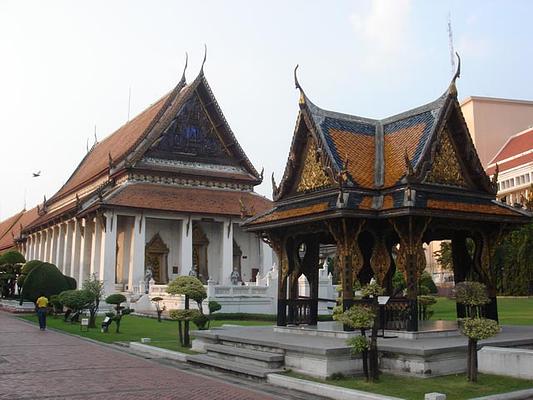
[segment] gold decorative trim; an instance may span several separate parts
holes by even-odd
[[[301,192],[312,190],[328,186],[332,184],[330,177],[328,177],[324,171],[318,155],[317,147],[313,139],[309,139],[309,143],[303,164],[303,168],[301,173],[300,178],[296,191]]]
[[[438,143],[431,169],[426,177],[425,182],[443,184],[463,187],[467,187],[467,183],[464,177],[462,169],[454,147],[451,141],[449,133],[447,129],[443,129],[438,136]]]

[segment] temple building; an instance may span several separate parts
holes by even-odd
[[[11,236],[28,259],[38,259],[55,263],[62,272],[75,278],[81,283],[92,273],[104,281],[106,292],[138,292],[147,278],[152,278],[156,284],[164,284],[178,275],[196,275],[204,282],[230,283],[231,278],[243,282],[255,280],[256,275],[272,267],[272,250],[255,234],[245,232],[238,226],[242,219],[271,208],[271,201],[254,192],[254,187],[262,182],[262,172],[258,173],[239,144],[227,122],[205,78],[202,65],[199,75],[190,83],[186,83],[185,74],[173,90],[109,136],[92,147],[60,190],[33,211],[34,218]]]
[[[372,119],[325,110],[314,104],[303,91],[295,75],[296,86],[300,91],[300,109],[284,174],[279,185],[272,178],[274,205],[270,210],[246,221],[243,226],[247,231],[260,233],[270,242],[279,259],[278,324],[317,324],[318,278],[317,262],[321,245],[335,245],[337,250],[335,266],[341,279],[343,305],[345,309],[355,303],[354,287],[357,282],[364,284],[374,278],[392,297],[386,307],[387,320],[382,324],[418,331],[418,279],[427,266],[423,245],[434,241],[451,240],[455,283],[474,279],[482,282],[487,286],[491,302],[484,312],[487,317],[497,319],[496,280],[493,252],[506,231],[531,221],[531,214],[496,200],[497,178],[489,179],[478,156],[458,101],[455,82],[459,75],[459,68],[447,90],[435,101],[403,113],[380,120]],[[397,269],[403,274],[407,284],[406,297],[397,297],[393,290],[392,277]],[[300,276],[306,276],[310,286],[309,298],[300,298],[297,287]],[[468,238],[475,242],[474,256],[469,255],[466,245]]]

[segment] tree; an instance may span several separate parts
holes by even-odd
[[[100,302],[104,294],[104,282],[96,278],[96,274],[91,274],[88,279],[83,282],[82,289],[86,290],[92,294],[93,298],[93,302],[89,305],[88,309],[90,314],[88,328],[96,328],[96,317],[99,307]]]
[[[122,317],[129,314],[135,310],[125,307],[121,306],[121,303],[123,303],[127,300],[125,296],[119,293],[114,293],[116,294],[109,295],[105,300],[107,304],[115,305],[115,312],[106,313],[107,317],[111,318],[111,320],[115,322],[116,326],[116,333],[121,333],[119,332]]]
[[[185,299],[185,310],[171,310],[170,315],[172,319],[178,320],[178,324],[180,343],[183,347],[190,347],[190,336],[189,331],[190,325],[190,321],[196,318],[198,321],[203,315],[202,301],[208,296],[202,283],[198,278],[191,276],[178,276],[167,285],[167,293],[174,295],[183,295]],[[191,299],[196,302],[198,306],[198,314],[187,312],[180,312],[189,310],[189,300]],[[184,326],[182,334],[182,321]]]
[[[157,315],[158,322],[162,322],[161,320],[161,316],[163,312],[166,308],[165,305],[161,306],[161,304],[160,304],[163,299],[164,298],[158,296],[151,299],[151,301],[155,304]]]
[[[22,264],[26,263],[24,256],[17,251],[8,251],[0,256],[0,296],[5,297],[15,297],[15,292],[17,279],[21,272]]]
[[[22,299],[25,299],[34,302],[42,293],[48,298],[55,294],[59,294],[64,291],[69,289],[69,285],[64,276],[54,264],[38,262],[41,264],[33,265],[30,271],[27,275],[20,275],[23,277],[23,282],[21,294]],[[27,263],[22,269],[23,273],[29,263]]]
[[[456,285],[456,301],[465,306],[467,318],[462,319],[459,321],[462,334],[468,337],[467,372],[467,379],[472,382],[477,382],[478,367],[477,354],[477,345],[478,341],[493,336],[499,332],[499,327],[497,322],[493,320],[481,317],[481,307],[490,302],[485,286],[478,282],[465,281]]]
[[[59,294],[58,299],[61,304],[71,310],[71,312],[65,314],[65,321],[71,313],[77,314],[76,313],[89,308],[90,305],[94,302],[94,298],[91,292],[84,290],[65,290]],[[71,322],[75,322],[72,319]]]

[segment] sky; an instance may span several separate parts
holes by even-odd
[[[112,1],[0,0],[0,183],[0,220],[51,197],[66,181],[94,141],[94,131],[99,141],[127,122],[129,93],[131,88],[130,117],[134,116],[172,89],[180,79],[187,51],[189,55],[188,82],[198,75],[206,43],[208,50],[205,75],[237,139],[257,169],[265,168],[265,181],[256,191],[271,198],[270,175],[274,172],[278,183],[283,173],[298,112],[298,92],[294,89],[293,68],[299,63],[299,80],[309,98],[322,108],[373,118],[386,117],[435,100],[447,88],[452,72],[448,34],[448,16],[451,16],[454,48],[461,54],[462,68],[458,88],[460,99],[473,95],[533,100],[533,60],[531,22],[533,1],[451,1],[378,0],[370,1],[220,1]],[[33,178],[32,172],[41,171],[41,177]]]

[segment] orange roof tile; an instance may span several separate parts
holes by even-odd
[[[177,212],[207,214],[241,216],[241,200],[248,216],[265,212],[273,206],[271,201],[253,192],[246,192],[173,186],[144,183],[128,185],[103,202],[108,205]]]
[[[511,215],[516,216],[518,212],[507,208],[507,207],[498,205],[493,203],[487,204],[475,204],[469,203],[455,202],[440,200],[428,199],[427,204],[427,208],[432,209],[466,212],[471,213],[496,214],[501,215]]]
[[[15,247],[14,238],[19,238],[21,235],[21,226],[23,230],[28,225],[38,217],[37,210],[36,206],[28,211],[24,211],[20,212],[6,220],[0,223],[0,251],[9,249]]]
[[[315,214],[329,210],[329,202],[323,202],[315,204],[301,207],[297,207],[286,210],[274,211],[268,214],[261,216],[248,224],[251,225],[268,222],[275,221],[283,220],[295,217],[300,217],[312,214]]]
[[[499,163],[506,159],[520,154],[533,149],[533,127],[527,130],[519,133],[509,138],[496,155],[493,160],[491,160],[490,164]]]

